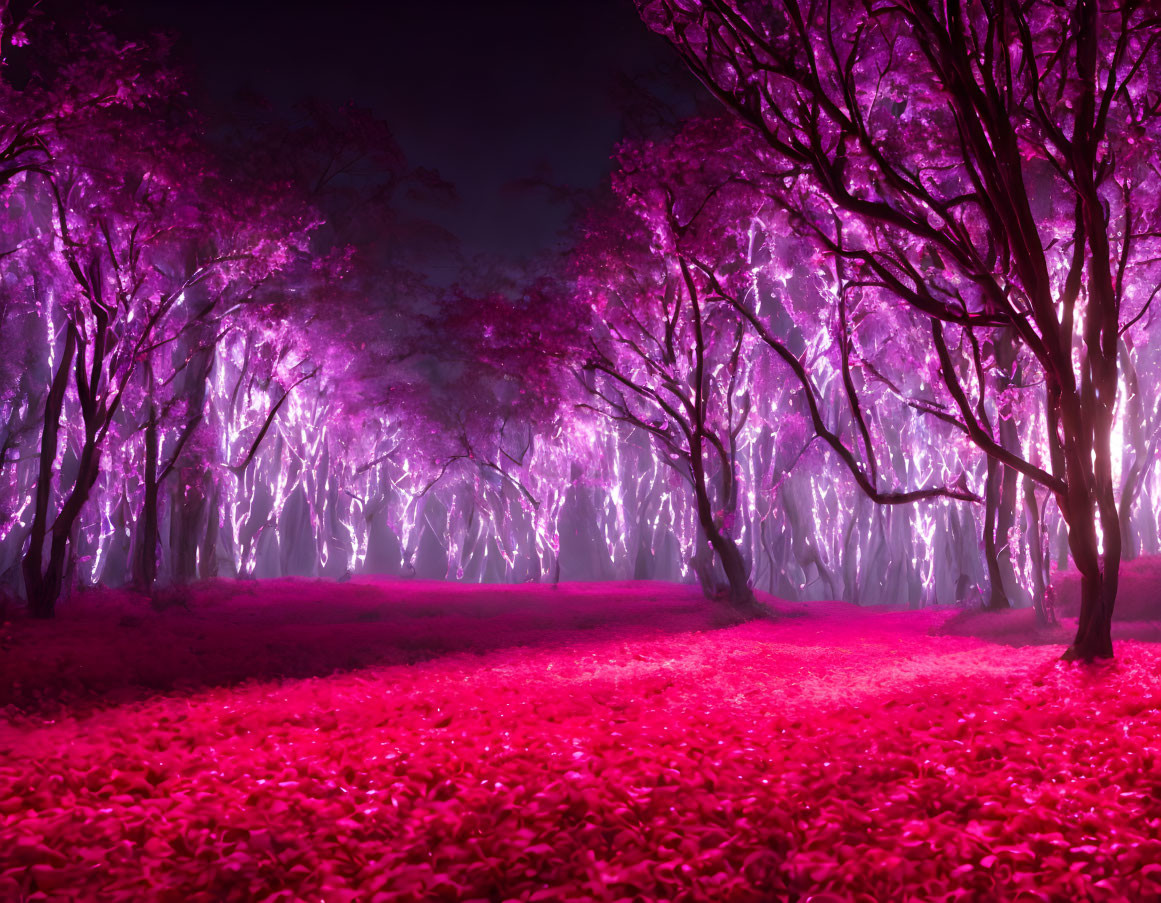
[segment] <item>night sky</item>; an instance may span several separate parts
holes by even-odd
[[[624,108],[615,87],[623,76],[644,81],[682,114],[692,112],[700,87],[682,68],[669,44],[643,27],[630,0],[587,0],[570,4],[539,0],[394,0],[378,3],[211,0],[167,3],[130,0],[121,4],[129,21],[140,27],[176,32],[180,37],[178,52],[194,69],[205,92],[199,105],[226,110],[240,91],[255,92],[286,108],[305,96],[369,107],[389,123],[412,164],[435,168],[459,190],[455,208],[428,214],[460,237],[465,256],[481,253],[514,259],[555,246],[568,210],[552,192],[527,188],[525,180],[540,180],[567,188],[594,189],[609,171],[611,153],[624,132]]]

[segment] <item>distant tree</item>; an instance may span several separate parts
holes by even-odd
[[[406,425],[424,431],[423,418],[406,409],[415,375],[410,362],[431,352],[429,322],[438,300],[425,272],[435,263],[458,259],[454,238],[423,215],[454,200],[454,189],[435,172],[408,163],[387,124],[365,109],[306,101],[285,116],[252,98],[241,114],[246,121],[223,150],[246,181],[272,178],[320,212],[320,227],[312,233],[309,252],[264,287],[247,328],[264,336],[266,349],[249,350],[248,335],[236,332],[221,366],[231,399],[210,398],[218,416],[230,409],[224,431],[237,440],[244,435],[252,444],[232,450],[231,477],[219,483],[216,493],[226,540],[244,573],[252,573],[258,541],[277,548],[284,564],[304,557],[300,535],[303,520],[316,541],[315,562],[293,561],[303,571],[342,559],[353,567],[358,555],[351,541],[387,503],[378,493],[392,493],[395,485],[386,475],[399,451],[399,431]],[[337,445],[338,435],[350,435],[358,422],[368,427],[348,449]],[[265,506],[270,483],[279,487]],[[349,556],[331,554],[339,544]]]
[[[585,406],[649,435],[658,457],[692,492],[700,534],[691,565],[708,595],[723,594],[733,607],[746,612],[758,610],[750,584],[750,565],[734,536],[739,504],[738,437],[751,414],[751,338],[736,310],[707,301],[704,282],[671,247],[670,232],[679,227],[667,185],[655,185],[652,197],[642,197],[631,177],[617,181],[622,192],[608,209],[590,217],[587,240],[578,248],[578,292],[583,303],[591,305],[596,323],[584,364],[585,384],[594,399]],[[727,584],[718,588],[714,576],[716,561]]]
[[[795,421],[803,419],[854,475],[861,487],[880,502],[900,504],[943,497],[972,498],[970,491],[936,485],[913,490],[880,489],[881,470],[870,447],[861,463],[839,434],[856,423],[839,406],[831,423],[836,397],[826,397],[804,351],[812,346],[815,366],[835,374],[842,370],[824,309],[825,279],[812,284],[788,278],[765,243],[772,240],[762,222],[770,204],[760,186],[772,177],[750,134],[718,119],[688,122],[673,139],[663,143],[637,142],[623,146],[614,180],[615,204],[589,221],[586,240],[579,249],[578,289],[605,330],[601,341],[593,340],[588,367],[599,410],[652,436],[660,460],[675,469],[691,490],[701,534],[695,566],[717,559],[728,581],[728,598],[744,609],[753,603],[748,586],[750,563],[739,545],[744,533],[761,531],[755,494],[773,492],[784,476],[769,472],[777,460],[790,467],[804,451]],[[792,492],[784,497],[785,514],[792,519],[796,550],[826,573],[813,538],[828,529],[799,510]],[[766,327],[754,331],[755,315],[740,298],[760,296],[767,319],[779,309],[781,341]],[[772,367],[759,351],[765,341],[780,353]],[[843,318],[838,318],[835,345],[843,345]]]
[[[1161,22],[1152,3],[1093,0],[932,4],[915,0],[759,0],[637,0],[646,23],[672,41],[702,82],[761,136],[786,175],[770,192],[796,230],[853,271],[858,284],[926,320],[947,417],[989,457],[1051,491],[1068,526],[1069,549],[1082,578],[1081,620],[1068,656],[1088,660],[1112,656],[1111,623],[1123,545],[1110,442],[1118,393],[1119,339],[1154,299],[1158,260],[1156,138],[1161,102]],[[996,422],[997,405],[1014,374],[1004,355],[1034,375],[1043,392],[1044,429],[1017,448]]]
[[[167,478],[176,470],[191,439],[204,422],[207,394],[219,346],[229,334],[253,327],[288,272],[314,265],[319,276],[331,276],[334,268],[308,254],[308,241],[318,222],[316,213],[283,183],[225,178],[209,155],[195,145],[183,149],[182,195],[170,196],[163,207],[174,219],[170,231],[170,266],[162,266],[155,256],[142,254],[170,289],[185,296],[150,326],[148,339],[142,350],[134,388],[139,394],[141,416],[134,425],[144,434],[141,511],[134,525],[136,545],[133,576],[138,587],[151,590],[158,576],[159,508]]]
[[[1120,511],[1124,559],[1130,560],[1144,554],[1157,553],[1161,544],[1158,529],[1155,484],[1151,485],[1151,478],[1156,472],[1161,444],[1161,398],[1149,390],[1161,382],[1161,342],[1157,341],[1158,316],[1154,309],[1150,316],[1123,333],[1120,348],[1120,357],[1124,394],[1121,400],[1123,439],[1122,453]]]
[[[528,576],[539,578],[559,567],[552,515],[568,488],[569,472],[547,468],[541,452],[561,439],[562,423],[577,393],[572,374],[579,359],[577,348],[589,323],[584,312],[569,304],[559,271],[552,276],[526,272],[527,282],[521,285],[495,273],[475,270],[463,286],[455,286],[442,299],[440,312],[429,320],[428,349],[422,363],[422,388],[412,387],[412,413],[431,436],[426,443],[436,469],[429,489],[455,472],[471,475],[478,491],[472,507],[487,514],[504,546],[514,548],[519,535]]]

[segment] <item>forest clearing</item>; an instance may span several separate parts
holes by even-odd
[[[1123,638],[1117,660],[1098,671],[1058,661],[1067,628],[1048,645],[1014,646],[949,634],[961,612],[863,609],[844,603],[783,603],[764,596],[773,618],[731,625],[694,588],[644,583],[496,587],[358,580],[342,585],[289,581],[207,584],[160,612],[144,598],[98,590],[51,625],[29,620],[6,624],[0,687],[7,722],[0,733],[0,897],[33,900],[619,901],[882,900],[1145,900],[1161,894],[1161,646]],[[1115,624],[1119,637],[1147,635],[1156,624]],[[1000,635],[1014,612],[983,616]]]

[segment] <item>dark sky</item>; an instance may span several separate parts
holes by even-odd
[[[254,90],[282,105],[307,96],[368,106],[389,123],[412,163],[438,169],[460,192],[458,208],[438,218],[461,237],[465,249],[518,257],[553,245],[566,209],[542,192],[513,190],[514,181],[533,176],[579,188],[594,188],[609,170],[609,157],[622,133],[622,115],[611,91],[619,74],[642,77],[666,68],[675,75],[653,81],[669,102],[690,113],[698,87],[665,41],[643,27],[630,0],[390,0],[378,3],[319,0],[312,2],[263,2],[259,0],[185,0],[167,3],[126,0],[119,5],[136,24],[175,31],[183,37],[182,53],[194,63],[213,101],[226,105],[239,89]]]

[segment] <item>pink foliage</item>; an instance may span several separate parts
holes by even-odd
[[[1161,894],[1161,820],[1155,738],[1160,726],[1157,648],[1124,642],[1116,666],[1098,671],[1058,665],[1056,648],[1002,648],[969,638],[930,636],[944,614],[861,610],[835,602],[779,607],[779,620],[711,630],[713,608],[688,590],[652,584],[496,590],[414,584],[277,582],[224,599],[225,583],[197,591],[188,610],[134,611],[131,597],[104,598],[105,626],[96,611],[75,615],[88,632],[88,653],[71,657],[76,670],[97,665],[105,649],[140,672],[193,648],[214,661],[199,633],[250,635],[253,647],[203,670],[204,683],[236,677],[280,612],[303,650],[323,648],[344,623],[397,626],[379,633],[386,661],[427,629],[455,653],[427,662],[147,698],[95,710],[82,707],[51,720],[26,708],[0,734],[0,897],[54,900],[716,900],[1142,900]],[[36,632],[42,625],[15,624],[17,646],[50,660],[60,633]],[[151,630],[152,643],[117,646],[117,631]],[[295,644],[276,631],[268,644],[280,655]]]

